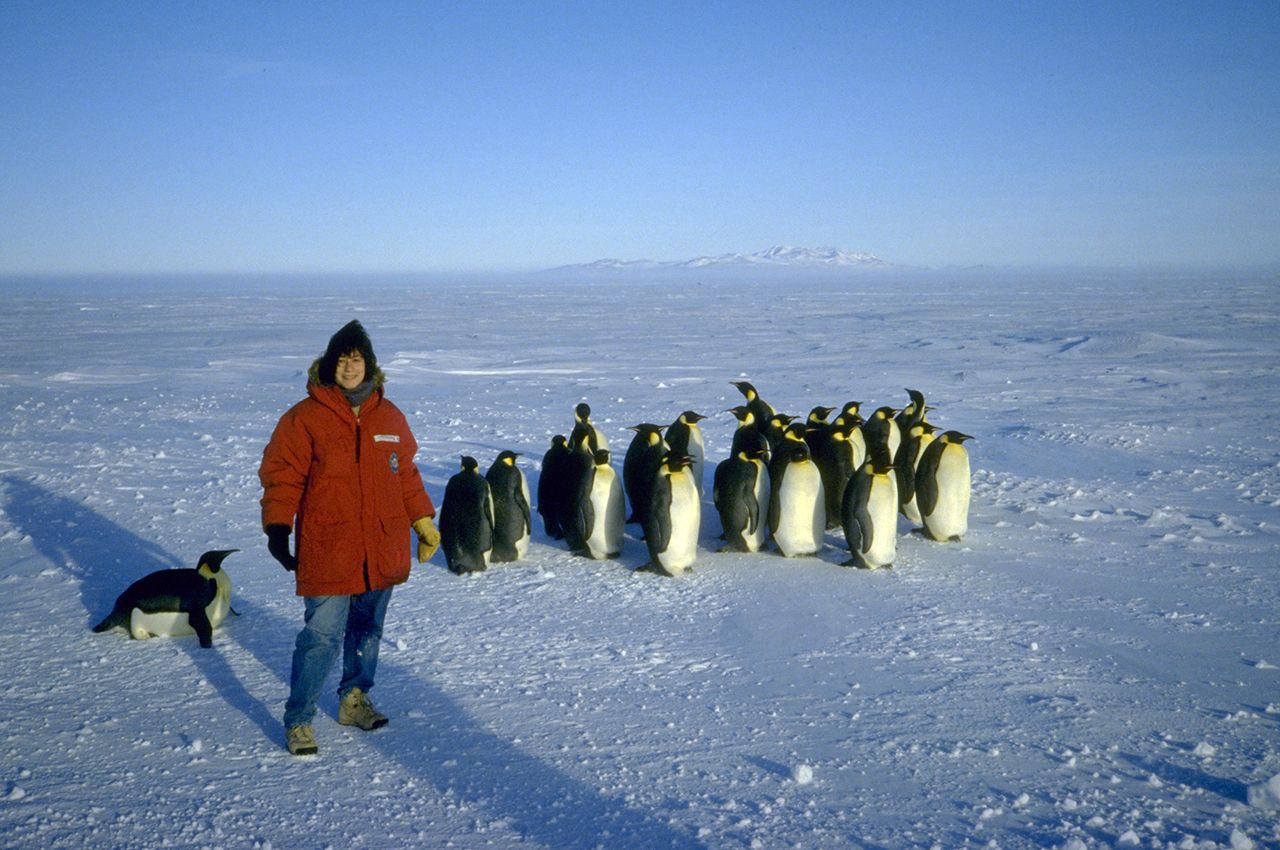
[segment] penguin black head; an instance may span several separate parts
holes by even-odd
[[[748,406],[743,405],[728,409],[727,411],[733,413],[738,421],[740,426],[752,424],[754,420],[754,415]]]
[[[920,391],[907,388],[905,389],[915,406],[916,411],[924,408],[924,396]]]
[[[691,466],[693,462],[693,458],[687,454],[671,452],[668,452],[663,455],[662,462],[667,470],[674,473]]]
[[[665,427],[650,423],[642,423],[638,425],[629,427],[628,430],[632,430],[640,434],[651,438],[654,436],[660,436]]]
[[[226,550],[211,550],[202,554],[198,560],[197,565],[197,569],[206,569],[210,572],[215,573],[220,571],[223,560],[231,554],[240,551],[239,549],[230,549]]]
[[[377,364],[371,341],[366,331],[358,320],[352,320],[332,336],[324,353],[319,361],[318,376],[320,384],[326,386],[335,384],[337,363],[340,358],[353,352],[359,352],[365,361],[366,379],[373,377],[377,370]]]
[[[584,423],[589,420],[591,413],[591,408],[587,403],[583,402],[575,406],[575,418],[579,421]]]
[[[678,419],[678,421],[682,421],[688,424],[694,424],[708,417],[706,417],[691,410],[683,412]]]
[[[508,465],[514,465],[515,461],[520,455],[520,453],[508,450],[503,450],[497,457],[497,461],[505,463]]]
[[[785,438],[789,440],[804,442],[804,436],[806,432],[810,430],[807,423],[792,423],[787,426],[784,433]]]
[[[836,408],[823,406],[816,406],[808,413],[808,421],[812,423],[826,423],[829,416]]]
[[[944,433],[938,438],[944,442],[954,444],[961,444],[968,440],[975,439],[971,436],[958,431],[951,430]]]
[[[749,401],[758,396],[758,393],[751,383],[744,381],[738,382],[729,382],[734,386],[743,394],[745,398]]]
[[[557,448],[567,448],[568,444],[567,437],[562,434],[556,434],[552,439],[552,447]]]
[[[598,449],[594,454],[594,461],[597,466],[605,466],[609,465],[611,457],[611,452],[607,449]]]
[[[877,409],[873,414],[873,418],[880,419],[892,419],[898,411],[890,406],[884,406]]]
[[[479,467],[478,461],[474,457],[463,455],[461,458],[461,470],[464,471],[477,472]]]

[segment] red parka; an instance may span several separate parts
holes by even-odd
[[[414,461],[417,444],[400,409],[384,397],[379,371],[377,387],[355,415],[340,387],[319,385],[313,365],[307,397],[283,414],[265,450],[258,474],[265,492],[261,501],[263,526],[282,524],[295,530],[297,560],[296,585],[299,596],[347,595],[388,588],[406,580],[410,570],[411,522],[436,513]]]

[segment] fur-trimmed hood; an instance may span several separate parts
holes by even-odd
[[[321,386],[336,386],[336,384],[322,384],[320,377],[320,372],[321,358],[316,358],[308,369],[308,385]],[[383,389],[385,382],[385,375],[380,368],[375,368],[372,375],[374,382],[374,390]]]

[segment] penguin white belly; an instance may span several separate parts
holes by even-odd
[[[779,498],[780,505],[777,528],[774,532],[774,540],[782,554],[788,557],[813,554],[821,550],[825,528],[825,496],[820,474],[816,465],[810,461],[790,464],[783,476]]]
[[[703,475],[705,460],[705,445],[701,430],[696,424],[690,427],[690,436],[688,452],[692,460],[690,469],[699,496],[703,495],[704,489]]]
[[[770,496],[770,480],[767,466],[760,460],[751,461],[758,468],[754,488],[754,496],[758,506],[758,522],[754,533],[749,530],[744,530],[742,537],[749,552],[757,552],[763,548],[768,535],[768,526],[767,515]]]
[[[867,512],[871,518],[872,530],[872,545],[862,556],[863,561],[868,568],[891,566],[896,556],[896,530],[898,503],[896,480],[891,472],[883,483],[873,482],[868,499]]]
[[[586,543],[589,556],[594,559],[612,558],[620,553],[624,534],[625,508],[622,487],[618,476],[611,468],[597,467],[590,497],[594,518],[594,524]]]
[[[938,490],[937,503],[932,513],[924,518],[925,524],[932,537],[939,540],[953,540],[962,538],[967,531],[967,519],[970,501],[970,466],[967,452],[958,446],[954,448],[949,447],[942,453],[935,478]]]
[[[867,451],[865,438],[860,428],[851,431],[848,440],[852,448],[852,464],[850,468],[854,470],[860,469],[866,460]]]
[[[161,611],[148,613],[136,607],[131,610],[129,628],[129,632],[134,639],[141,640],[154,636],[185,636],[195,634],[187,613],[178,611]],[[230,600],[231,588],[230,579],[223,570],[213,575],[216,585],[215,598],[204,608],[212,628],[216,629],[225,619],[230,610]]]
[[[658,555],[659,565],[671,574],[682,572],[691,566],[696,558],[698,536],[700,525],[700,500],[692,477],[687,470],[670,476],[671,490],[670,516],[671,520],[671,534],[666,550]]]
[[[531,534],[530,528],[527,524],[520,538],[515,541],[515,547],[518,559],[523,560],[526,556],[528,551]],[[523,474],[520,475],[521,490],[526,505],[532,505],[527,480]]]

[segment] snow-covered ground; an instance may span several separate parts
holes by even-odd
[[[1277,801],[1264,784],[1280,773],[1280,283],[1274,276],[954,275],[904,272],[794,281],[636,280],[293,283],[183,281],[134,289],[117,281],[41,287],[9,282],[1,292],[0,435],[0,833],[7,848],[641,848],[1266,847],[1280,844]],[[633,571],[648,558],[633,525],[620,561],[575,559],[538,529],[527,560],[459,579],[437,558],[395,591],[374,698],[392,724],[371,734],[336,725],[333,692],[321,702],[318,758],[288,756],[279,723],[301,605],[259,531],[257,461],[276,418],[304,393],[305,370],[336,328],[356,316],[369,328],[390,387],[423,445],[417,461],[437,502],[464,452],[488,465],[501,449],[517,450],[532,485],[551,435],[570,431],[573,405],[586,399],[620,457],[635,424],[700,411],[712,461],[727,454],[739,379],[751,380],[777,409],[802,415],[816,404],[906,404],[905,386],[925,392],[935,423],[974,435],[972,525],[963,544],[936,544],[909,533],[904,519],[893,571],[849,570],[839,531],[817,558],[716,553],[719,520],[706,503],[697,569],[676,580]],[[88,631],[132,579],[226,546],[237,611],[203,651],[193,637],[141,641]]]

